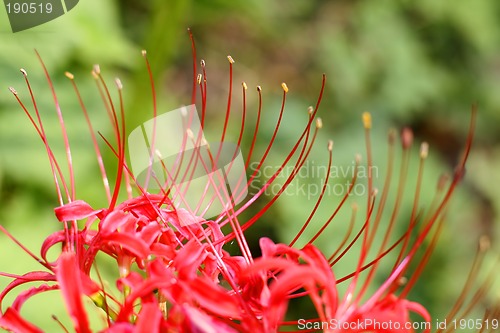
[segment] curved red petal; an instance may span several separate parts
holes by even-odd
[[[103,209],[98,210],[94,210],[89,204],[82,200],[76,200],[72,202],[56,208],[54,209],[57,219],[62,222],[67,221],[80,220],[91,216],[98,215],[103,212]]]
[[[127,250],[137,257],[141,259],[146,259],[149,254],[149,248],[145,242],[141,239],[136,237],[135,235],[124,233],[112,233],[102,237],[102,241],[106,243],[119,245],[121,247]]]
[[[82,300],[83,292],[80,270],[77,265],[75,254],[70,252],[63,252],[59,258],[59,263],[56,274],[63,296],[67,308],[75,327],[77,333],[91,333],[87,316]]]
[[[32,324],[23,319],[17,311],[9,307],[4,314],[0,318],[0,327],[7,330],[18,333],[43,333],[43,331]]]
[[[5,296],[11,291],[11,290],[20,285],[31,282],[36,282],[45,281],[43,282],[52,281],[56,281],[56,276],[51,273],[40,271],[30,272],[25,274],[11,282],[8,286],[4,288],[0,294],[0,306]]]
[[[44,284],[39,286],[30,288],[20,293],[13,302],[11,307],[17,311],[20,311],[22,306],[29,298],[33,296],[47,291],[58,290],[60,286],[56,285],[50,285]]]

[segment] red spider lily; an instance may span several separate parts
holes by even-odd
[[[408,220],[408,229],[393,241],[396,218],[399,214],[399,200],[392,209],[392,215],[381,244],[375,243],[390,188],[396,139],[393,132],[389,137],[389,167],[387,179],[381,191],[374,190],[370,173],[368,179],[367,213],[362,226],[354,236],[349,232],[333,254],[322,253],[313,243],[332,221],[349,196],[357,180],[355,171],[348,191],[318,233],[301,249],[294,247],[324,199],[328,177],[313,209],[291,244],[277,244],[265,237],[260,239],[262,257],[254,258],[246,241],[244,231],[253,225],[285,191],[308,158],[322,123],[316,116],[325,86],[324,76],[316,106],[310,108],[302,131],[282,164],[258,192],[237,208],[234,203],[241,201],[245,180],[240,178],[237,192],[226,192],[224,179],[212,172],[218,164],[222,148],[213,150],[207,145],[190,155],[179,154],[174,169],[162,165],[168,180],[162,182],[152,171],[148,177],[161,188],[155,193],[150,193],[148,188],[140,185],[127,163],[122,83],[116,79],[119,102],[113,101],[99,67],[95,65],[93,73],[113,127],[115,144],[103,137],[104,143],[116,157],[118,167],[114,186],[110,187],[99,144],[73,76],[67,73],[81,106],[90,131],[108,200],[107,206],[95,208],[76,197],[71,152],[63,117],[50,77],[42,62],[54,99],[63,134],[70,178],[63,177],[62,168],[51,149],[26,72],[22,69],[34,108],[34,117],[15,90],[10,89],[39,134],[47,152],[60,204],[54,212],[64,229],[45,238],[39,258],[20,244],[0,225],[0,229],[46,269],[19,276],[1,273],[13,280],[0,295],[0,305],[12,290],[28,282],[40,282],[39,286],[20,292],[14,302],[0,316],[0,327],[17,332],[38,332],[42,331],[20,315],[22,304],[34,295],[59,289],[76,332],[91,332],[83,298],[89,298],[106,316],[107,321],[101,332],[274,332],[292,326],[306,331],[347,332],[414,332],[409,314],[418,314],[426,323],[432,320],[425,307],[407,298],[430,257],[442,229],[444,212],[456,187],[463,176],[466,162],[472,143],[475,114],[474,109],[464,154],[450,183],[440,182],[436,200],[425,217],[419,210],[420,186],[428,148],[426,143],[422,144],[413,211]],[[215,188],[215,196],[206,198],[209,204],[217,199],[225,209],[212,220],[203,219],[200,207],[180,208],[177,203],[184,200],[182,188],[174,193],[174,181],[182,179],[184,186],[190,186],[194,164],[201,164],[209,176],[208,186]],[[462,294],[449,314],[449,318],[462,317],[486,294],[494,276],[491,272],[476,291],[472,291],[486,248],[483,241]],[[240,215],[267,191],[286,166],[292,164],[293,170],[280,189],[263,208],[245,222]],[[105,254],[115,260],[119,275],[115,282],[119,296],[105,283],[91,274],[92,269],[98,270],[97,255]],[[205,62],[201,62],[201,74],[197,74],[196,57],[194,46],[193,105],[198,91],[201,96],[201,127],[206,122],[207,81]],[[297,298],[309,298],[318,314],[316,318],[288,320],[290,302]],[[361,253],[351,274],[337,278],[332,268],[357,243],[361,244]],[[268,146],[247,182],[247,186],[252,183],[268,157],[281,124],[288,88],[283,84],[283,98],[278,120]],[[403,160],[397,196],[402,197],[413,138],[409,129],[402,131]],[[381,262],[391,252],[398,253],[392,270],[374,293],[368,295],[368,287],[373,284]],[[224,142],[231,113],[233,59],[228,56],[230,75],[228,105],[220,142]],[[252,159],[259,128],[262,105],[261,90],[257,87],[259,106],[246,166]],[[371,116],[365,112],[363,119],[366,137],[368,171],[373,164],[370,136]],[[243,115],[237,146],[240,146],[245,126],[247,85],[242,83]],[[235,238],[242,255],[232,255],[223,247]],[[184,148],[190,141],[201,143],[204,139],[186,130],[183,139]],[[62,249],[56,261],[49,261],[46,254],[57,245]],[[333,142],[328,142],[329,171],[332,165]],[[404,282],[410,263],[417,264],[409,280]],[[345,280],[348,284],[347,291],[341,294],[336,287]],[[496,318],[498,310],[485,313],[485,319]],[[156,119],[156,94],[152,83],[154,113]],[[153,141],[150,146],[151,159],[157,153]],[[229,224],[232,232],[224,234],[222,228]],[[208,153],[211,164],[199,156]],[[128,197],[122,203],[119,198],[124,191]],[[467,293],[472,294],[470,302],[465,302]],[[80,220],[86,221],[81,228],[77,225]],[[150,77],[151,70],[143,51]],[[358,208],[353,207],[353,222]],[[428,238],[430,245],[423,246]]]

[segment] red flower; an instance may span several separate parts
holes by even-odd
[[[253,258],[244,234],[286,190],[308,158],[322,123],[316,116],[325,86],[324,76],[316,107],[309,109],[309,116],[296,142],[282,164],[257,193],[236,208],[247,191],[241,176],[235,191],[227,191],[225,175],[214,172],[219,163],[222,145],[213,151],[200,135],[197,139],[190,128],[193,123],[191,117],[182,139],[184,149],[190,142],[195,144],[191,155],[179,154],[172,170],[165,165],[148,171],[147,181],[160,187],[155,194],[140,185],[125,160],[126,142],[121,82],[116,80],[120,101],[116,106],[97,65],[93,72],[111,119],[116,145],[104,138],[104,143],[116,156],[118,171],[112,189],[102,161],[99,145],[72,74],[67,74],[75,89],[90,130],[108,199],[105,207],[92,207],[84,201],[76,199],[71,154],[61,109],[56,108],[62,126],[70,177],[65,178],[48,142],[26,72],[22,70],[32,98],[35,115],[31,114],[15,90],[11,90],[39,134],[47,151],[60,203],[55,210],[56,217],[63,225],[63,230],[46,237],[39,257],[22,248],[45,268],[44,272],[30,272],[22,276],[3,274],[14,279],[0,295],[0,304],[13,289],[28,282],[40,282],[39,286],[20,293],[12,305],[1,314],[0,327],[17,332],[40,332],[19,314],[22,304],[33,295],[59,289],[76,332],[91,332],[83,298],[89,298],[108,317],[103,332],[275,332],[291,325],[307,330],[319,329],[330,332],[414,332],[409,313],[416,313],[426,322],[432,321],[425,307],[406,298],[425,266],[438,239],[446,206],[463,175],[472,140],[475,117],[474,111],[464,156],[447,188],[442,183],[438,189],[442,197],[424,217],[419,212],[419,185],[414,195],[415,203],[406,232],[394,241],[391,237],[399,210],[399,201],[395,205],[382,244],[375,243],[390,186],[393,160],[391,156],[387,181],[379,193],[373,188],[371,170],[368,175],[367,213],[362,227],[353,238],[348,233],[334,254],[323,254],[313,243],[332,221],[349,196],[357,180],[357,171],[353,175],[348,192],[317,234],[302,249],[293,247],[314,216],[325,195],[328,178],[309,217],[290,244],[277,244],[265,237],[260,238],[261,258]],[[240,215],[267,191],[286,166],[291,164],[292,170],[278,191],[265,206],[245,222]],[[111,281],[104,282],[92,276],[99,253],[115,259],[117,276],[114,282],[120,295],[110,288]],[[193,186],[195,165],[202,165],[209,177],[199,205],[192,207],[184,196],[189,186]],[[194,61],[193,105],[197,89],[201,96],[201,128],[206,117],[207,82],[204,61],[199,75]],[[351,274],[343,277],[334,276],[335,265],[357,243],[361,243],[361,252]],[[297,298],[309,298],[316,312],[316,318],[289,319],[290,302]],[[399,252],[386,279],[372,295],[368,294],[368,286],[372,285],[381,261],[398,248]],[[277,136],[284,110],[288,87],[283,83],[283,101],[277,125],[267,148],[246,185],[252,184],[263,166]],[[403,162],[398,197],[402,196],[412,141],[411,131],[407,129],[402,132]],[[367,146],[367,170],[373,165],[370,139],[371,117],[368,113],[363,115]],[[247,167],[252,159],[261,116],[261,88],[257,87],[259,106],[256,125],[246,162]],[[202,215],[215,200],[225,209],[212,220],[203,219]],[[221,143],[225,138],[230,116],[233,59],[228,57],[230,65],[230,94]],[[461,296],[449,315],[454,316],[462,305],[473,306],[481,297],[476,297],[467,305]],[[237,241],[241,255],[233,255],[225,250],[225,244]],[[51,263],[47,258],[47,252],[57,246],[62,249],[57,260]],[[475,280],[484,250],[480,249],[470,280]],[[417,265],[409,280],[402,284],[411,262]],[[420,155],[422,169],[427,155],[427,146],[424,142]],[[246,116],[246,104],[237,145],[241,144]],[[394,152],[395,136],[392,132],[389,139],[390,157]],[[57,106],[57,98],[47,71],[43,66]],[[341,293],[336,286],[348,281],[347,291]],[[332,144],[330,141],[328,171],[332,165]],[[157,152],[152,141],[150,155],[151,161]],[[243,83],[242,95],[245,102],[247,86]],[[423,257],[416,259],[417,250],[423,250]],[[162,181],[157,175],[162,171],[167,176]],[[78,228],[78,220],[85,220],[83,227]],[[129,196],[122,202],[118,201],[122,194]],[[141,193],[133,197],[132,187]],[[492,318],[495,312],[489,312],[484,318]],[[357,208],[353,208],[353,222],[356,217]],[[7,231],[1,228],[4,233],[17,242]],[[223,233],[227,224],[232,231]],[[209,186],[215,195],[207,195]],[[226,168],[226,172],[233,167],[232,161]],[[421,182],[421,169],[416,184]],[[423,246],[428,238],[431,245]],[[483,285],[477,292],[487,290]],[[468,282],[465,293],[471,290]],[[296,163],[289,163],[295,155]]]

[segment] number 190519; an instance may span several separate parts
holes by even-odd
[[[40,14],[45,13],[50,14],[53,8],[51,3],[44,3],[46,4],[32,2],[32,3],[23,2],[23,3],[16,2],[12,3],[6,3],[7,14],[15,13],[13,14]]]
[[[456,319],[452,320],[452,325],[454,329],[459,329],[463,330],[467,329],[476,330],[488,330],[492,329],[497,330],[500,326],[499,319],[467,319],[461,318],[463,319]]]

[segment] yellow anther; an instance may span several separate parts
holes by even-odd
[[[420,157],[423,159],[427,158],[429,149],[429,146],[427,142],[423,142],[421,145],[420,150]]]
[[[372,127],[372,123],[371,114],[368,112],[364,112],[362,115],[363,125],[365,129],[370,129]]]
[[[490,239],[488,236],[484,235],[480,237],[479,242],[479,251],[484,252],[488,250],[490,248],[491,244]]]

